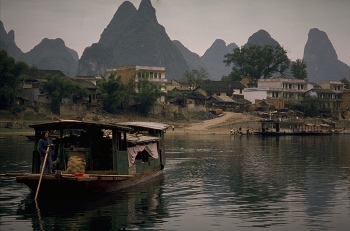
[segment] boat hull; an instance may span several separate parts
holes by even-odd
[[[52,197],[53,195],[68,196],[80,196],[101,193],[110,193],[117,192],[121,189],[130,187],[135,185],[152,179],[162,174],[163,173],[162,168],[159,166],[141,173],[138,173],[130,176],[102,175],[85,174],[82,176],[67,175],[55,174],[43,175],[38,195],[40,197]],[[40,176],[40,174],[27,174],[29,175],[16,176],[16,182],[26,184],[34,195],[36,192]]]

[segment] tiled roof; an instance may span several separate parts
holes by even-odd
[[[195,99],[206,100],[207,97],[202,94],[199,92],[188,89],[178,88],[174,88],[173,91],[178,92],[184,95],[189,99]]]
[[[53,75],[58,75],[60,77],[67,77],[62,71],[58,70],[45,70],[33,68],[31,68],[24,72],[24,74],[28,76],[28,79],[47,79],[45,78],[49,75],[55,76]]]
[[[81,87],[93,89],[97,89],[97,86],[92,82],[88,80],[83,79],[79,79],[74,78],[70,79],[81,86]]]
[[[212,98],[219,102],[222,102],[229,103],[227,102],[231,103],[235,103],[235,101],[229,97],[227,96],[218,96],[212,95],[214,96],[209,97]]]
[[[232,92],[233,89],[244,89],[245,87],[241,82],[237,81],[220,81],[204,80],[200,85],[200,87],[204,90],[208,92]]]

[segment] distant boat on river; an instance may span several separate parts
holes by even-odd
[[[316,136],[331,135],[333,134],[331,125],[327,124],[323,124],[305,123],[302,121],[292,121],[270,120],[262,120],[258,122],[260,122],[261,126],[255,133],[256,134],[264,136],[276,136],[287,135],[310,136]]]

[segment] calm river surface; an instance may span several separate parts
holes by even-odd
[[[332,230],[350,230],[350,151],[350,135],[343,135],[324,137],[276,137],[213,135],[203,135],[177,134],[168,131],[166,138],[167,161],[163,176],[155,180],[118,193],[76,200],[55,198],[51,200],[38,200],[38,204],[34,203],[27,186],[16,183],[14,178],[0,177],[0,230],[166,230]],[[33,143],[22,136],[0,134],[4,139],[0,139],[0,173],[11,172],[30,172]]]

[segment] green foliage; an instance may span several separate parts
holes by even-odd
[[[237,72],[232,72],[227,76],[223,76],[221,80],[222,81],[240,81],[242,80],[242,76]]]
[[[17,116],[24,111],[25,111],[25,107],[21,105],[16,105],[11,108],[11,112],[12,114]]]
[[[139,79],[138,85],[137,86],[138,92],[135,96],[134,99],[136,104],[138,105],[137,110],[139,113],[147,116],[159,97],[166,94],[161,90],[161,85],[156,83],[151,82],[147,79]]]
[[[48,119],[46,115],[47,114],[37,113],[33,111],[26,111],[24,114],[23,119],[25,120],[32,121],[36,121],[40,119],[40,120],[44,120]]]
[[[85,97],[89,94],[88,93],[87,89],[84,88],[79,86],[79,85],[68,78],[63,78],[56,75],[55,76],[49,75],[48,77],[47,75],[48,82],[43,85],[44,89],[46,89],[52,97],[51,108],[53,112],[59,114],[60,110],[60,102],[61,104],[63,98],[67,98],[75,96],[81,97]]]
[[[140,114],[147,115],[153,107],[157,100],[160,96],[164,95],[161,89],[161,85],[157,83],[149,82],[147,73],[141,71],[137,72],[138,80],[137,85],[133,79],[125,84],[121,81],[121,77],[114,74],[110,75],[108,78],[103,78],[98,84],[101,93],[100,97],[103,103],[103,109],[108,112],[112,113],[116,113],[128,110],[130,110],[132,105]],[[135,93],[135,87],[137,88]]]
[[[185,71],[183,81],[189,85],[191,89],[195,89],[202,81],[208,78],[208,74],[207,70],[203,68],[199,68],[197,71],[197,69],[193,69],[190,71]]]
[[[13,105],[16,92],[18,89],[18,85],[21,79],[25,77],[21,74],[27,69],[29,69],[29,67],[26,63],[22,62],[15,62],[15,59],[9,56],[6,51],[2,50],[0,52],[0,109],[9,109]]]
[[[224,57],[224,62],[228,66],[232,64],[232,72],[229,76],[236,79],[239,77],[251,77],[256,80],[261,78],[265,78],[270,77],[274,74],[284,75],[284,72],[288,69],[290,62],[286,54],[288,52],[280,46],[274,46],[268,45],[264,46],[252,45],[250,46],[243,46],[240,48],[235,48],[232,53],[226,54]]]
[[[297,109],[303,112],[304,112],[305,116],[312,117],[314,117],[318,116],[323,112],[325,112],[325,110],[323,107],[323,99],[317,98],[319,97],[309,96],[305,96],[301,102]]]
[[[98,115],[94,115],[92,118],[92,120],[96,122],[100,120],[100,119]]]
[[[133,84],[130,82],[127,84],[123,84],[119,75],[116,79],[115,74],[111,74],[106,80],[106,78],[102,78],[102,80],[98,83],[100,90],[101,94],[100,98],[102,99],[103,103],[103,109],[111,113],[116,113],[120,111],[123,111],[129,107],[130,99],[131,99],[132,89]]]
[[[346,89],[350,89],[350,84],[349,80],[348,80],[345,78],[341,79],[340,82],[342,82],[344,84],[344,88]]]
[[[294,78],[299,79],[307,80],[307,72],[306,70],[307,66],[303,59],[297,59],[296,61],[292,61],[291,68],[292,76],[293,74]]]

